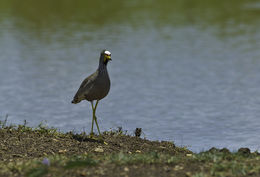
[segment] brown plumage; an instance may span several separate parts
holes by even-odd
[[[106,59],[106,56],[110,56],[105,54],[106,50],[103,50],[101,53],[100,57],[99,66],[97,70],[92,74],[85,79],[80,86],[80,87],[75,95],[73,100],[72,103],[76,104],[85,99],[88,101],[99,100],[103,99],[108,93],[110,89],[110,81],[107,69],[107,64],[110,59],[112,58]],[[111,53],[107,51],[108,54],[110,54]]]
[[[103,50],[100,55],[99,66],[97,70],[92,74],[85,79],[81,84],[72,101],[72,103],[76,104],[82,101],[82,100],[86,100],[91,102],[93,113],[92,123],[91,134],[92,137],[93,133],[93,122],[95,121],[96,123],[99,134],[100,134],[100,131],[97,123],[97,119],[95,115],[95,113],[99,100],[103,99],[108,93],[110,89],[110,81],[107,69],[107,63],[111,60],[111,54],[108,50]],[[93,105],[93,101],[96,100],[96,103],[94,107]]]

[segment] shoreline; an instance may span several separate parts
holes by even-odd
[[[100,140],[98,136],[91,140],[86,133],[76,134],[72,132],[62,133],[52,128],[45,127],[41,125],[35,128],[27,127],[26,125],[6,126],[6,122],[0,122],[0,176],[109,176],[153,176],[202,176],[260,176],[260,154],[257,152],[252,152],[247,148],[241,148],[236,152],[230,152],[227,148],[220,149],[212,148],[206,152],[194,153],[184,147],[177,147],[173,142],[163,141],[151,141],[138,137],[138,135],[134,136],[126,135],[120,128],[116,131],[107,131],[102,134],[104,140]]]

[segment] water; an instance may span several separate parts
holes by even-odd
[[[177,1],[156,3],[133,1],[129,2],[113,1],[109,4],[105,4],[101,1],[91,2],[80,0],[73,4],[68,1],[64,3],[46,1],[42,4],[38,4],[33,1],[29,2],[26,7],[18,2],[4,1],[0,7],[0,113],[2,121],[7,113],[9,123],[22,124],[26,118],[30,126],[36,126],[42,121],[63,131],[90,131],[91,121],[91,111],[90,104],[84,101],[76,105],[70,103],[82,80],[97,68],[100,51],[105,48],[111,51],[113,60],[108,66],[112,85],[109,95],[99,103],[97,113],[102,131],[113,129],[121,126],[132,135],[135,127],[142,127],[146,138],[154,140],[169,140],[195,151],[207,150],[211,147],[228,147],[231,151],[243,146],[256,150],[260,149],[259,135],[260,131],[260,52],[259,48],[260,44],[259,19],[260,5],[252,1],[228,1],[213,1],[207,4],[201,1]]]

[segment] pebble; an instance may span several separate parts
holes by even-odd
[[[100,147],[97,147],[97,149],[96,147],[94,151],[96,152],[100,152],[101,153],[105,151]]]
[[[187,157],[192,157],[192,154],[186,154]]]
[[[240,148],[238,151],[238,153],[245,154],[250,154],[251,153],[249,148]]]
[[[64,150],[60,150],[57,152],[62,153],[66,153],[67,151],[65,148]]]

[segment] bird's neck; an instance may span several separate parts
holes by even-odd
[[[100,60],[98,70],[101,72],[107,72],[107,63],[108,62],[104,63],[103,58],[100,58]]]

